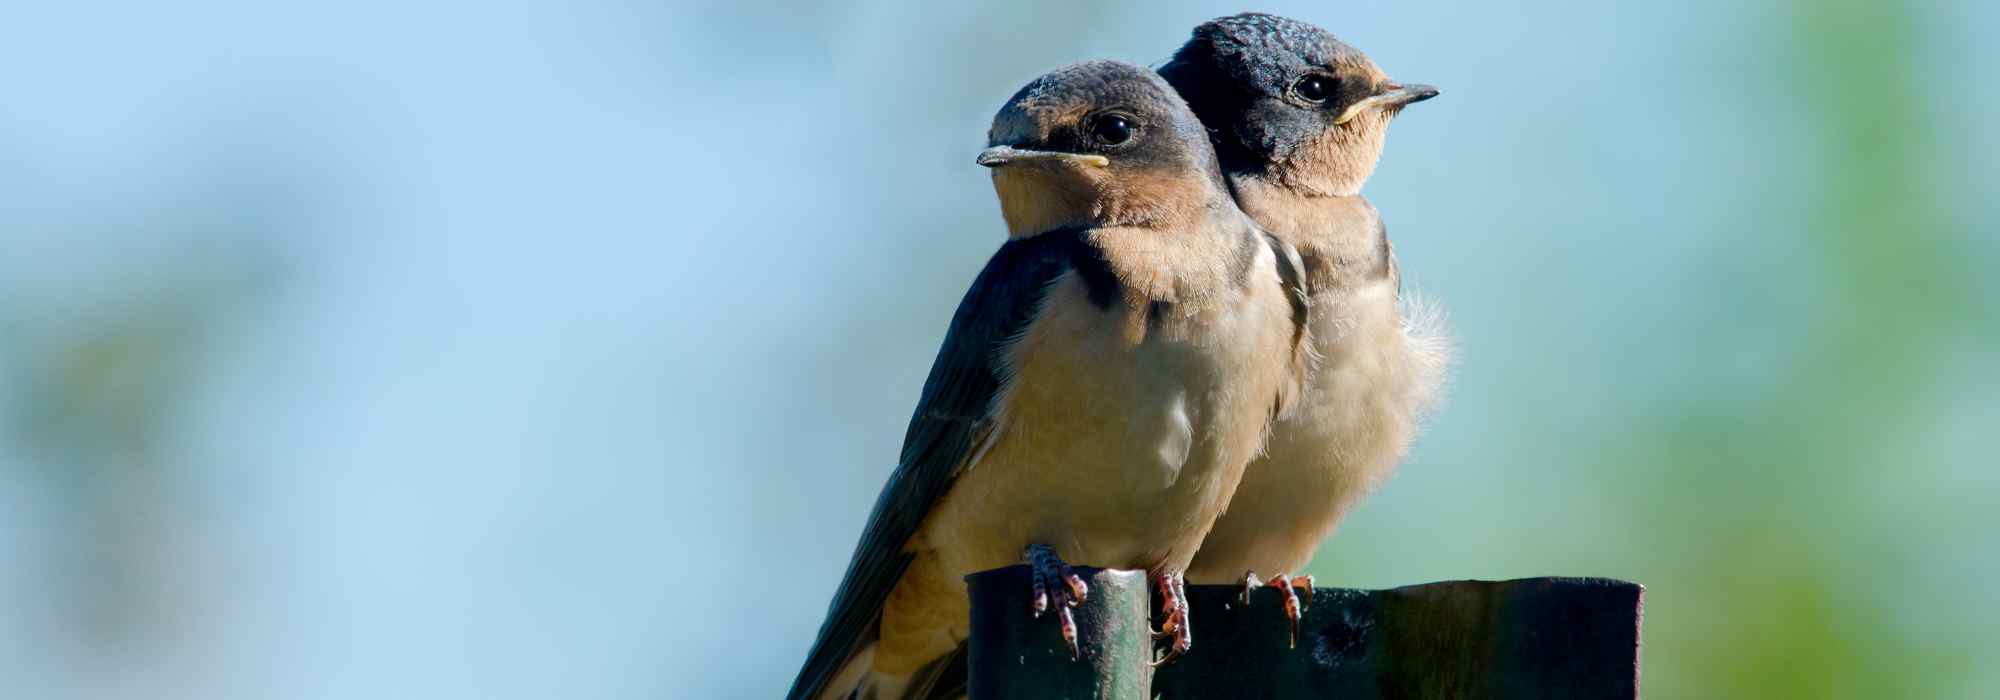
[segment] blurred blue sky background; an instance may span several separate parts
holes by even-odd
[[[2000,681],[1987,653],[1999,640],[1999,461],[1988,441],[2000,419],[1996,174],[2000,5],[1976,1],[1558,2],[1490,8],[1397,3],[1030,2],[976,6],[798,3],[483,2],[275,4],[194,0],[177,3],[17,3],[0,10],[0,693],[23,698],[758,698],[780,693],[817,627],[959,294],[1004,235],[985,172],[970,162],[1001,99],[1047,68],[1085,58],[1161,61],[1204,19],[1254,8],[1317,22],[1367,51],[1395,77],[1440,84],[1445,96],[1404,113],[1368,193],[1384,212],[1410,284],[1447,304],[1465,351],[1452,399],[1399,476],[1356,514],[1313,567],[1324,584],[1377,587],[1453,578],[1602,574],[1649,584],[1644,679],[1652,697],[1976,697]]]

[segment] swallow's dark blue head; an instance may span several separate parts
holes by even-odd
[[[1246,13],[1211,21],[1196,28],[1190,39],[1160,71],[1208,125],[1225,172],[1268,177],[1315,194],[1336,195],[1357,193],[1379,158],[1388,122],[1405,106],[1438,95],[1437,89],[1426,85],[1402,85],[1391,80],[1366,55],[1312,24],[1268,14]]]
[[[994,118],[986,149],[976,161],[993,169],[994,183],[1013,236],[1030,235],[1066,225],[1152,226],[1175,223],[1190,212],[1227,202],[1227,191],[1205,129],[1181,97],[1159,75],[1144,67],[1116,61],[1092,61],[1065,66],[1035,79],[1012,96]]]

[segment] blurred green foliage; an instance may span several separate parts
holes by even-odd
[[[1619,472],[1599,494],[1607,511],[1630,519],[1594,535],[1619,538],[1621,562],[1612,573],[1647,584],[1643,685],[1652,697],[1862,698],[1974,696],[1967,674],[1985,654],[1946,640],[1984,635],[1970,629],[1939,630],[1904,617],[1917,573],[1903,568],[1916,544],[1894,534],[1875,498],[1898,481],[1910,436],[1923,434],[1923,401],[1940,393],[1937,364],[1952,341],[1992,339],[1995,327],[1976,324],[1968,239],[1933,183],[1936,127],[1922,105],[1933,86],[1916,80],[1921,39],[1908,6],[1853,0],[1798,0],[1764,43],[1766,100],[1791,101],[1815,117],[1814,160],[1804,183],[1741,183],[1766,199],[1800,195],[1804,216],[1758,234],[1797,238],[1786,268],[1723,278],[1721,296],[1744,304],[1717,306],[1674,334],[1683,360],[1646,411],[1604,427],[1607,447],[1575,457]],[[1744,374],[1726,370],[1737,348],[1757,343],[1751,334],[1779,333],[1773,344],[1804,350],[1754,371],[1755,387],[1733,386]],[[1773,284],[1806,283],[1812,304],[1778,309],[1776,328],[1742,328],[1744,307],[1768,304]]]
[[[85,287],[75,298],[56,301],[66,315],[0,301],[8,332],[0,336],[0,368],[13,374],[0,384],[0,436],[28,456],[62,520],[68,551],[47,574],[77,587],[76,618],[86,644],[105,650],[142,648],[177,635],[190,601],[175,581],[183,575],[188,520],[200,517],[185,506],[202,486],[183,453],[188,413],[202,384],[214,376],[225,337],[284,286],[285,277],[272,252],[273,240],[284,233],[283,219],[268,217],[273,203],[257,191],[203,179],[192,196],[152,205],[143,231],[120,230],[95,214],[41,222],[42,233],[56,240],[94,241],[133,239],[171,242],[185,254],[154,257],[127,279]]]

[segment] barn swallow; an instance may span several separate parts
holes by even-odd
[[[1365,55],[1314,25],[1268,14],[1246,13],[1203,23],[1160,71],[1206,123],[1237,204],[1269,232],[1295,247],[1303,256],[1312,303],[1310,330],[1319,360],[1298,410],[1275,424],[1266,454],[1250,466],[1225,515],[1215,525],[1186,575],[1198,583],[1244,582],[1246,603],[1259,571],[1276,574],[1270,583],[1281,591],[1296,643],[1301,588],[1310,604],[1311,576],[1286,577],[1304,567],[1350,508],[1390,473],[1406,454],[1421,419],[1439,393],[1454,352],[1434,313],[1401,301],[1399,269],[1378,211],[1359,194],[1382,154],[1387,127],[1404,107],[1439,95],[1435,87],[1394,82]]]
[[[1297,254],[1256,227],[1233,203],[1202,125],[1172,88],[1151,71],[1125,62],[1095,61],[1066,66],[1029,82],[998,111],[977,164],[989,167],[1009,236],[966,293],[950,325],[908,428],[900,462],[881,492],[822,628],[788,698],[927,698],[960,652],[968,631],[969,606],[963,576],[1027,560],[1036,577],[1032,615],[1053,617],[1076,654],[1075,628],[1068,608],[1089,594],[1064,560],[1111,568],[1147,570],[1164,593],[1179,593],[1182,573],[1264,439],[1273,416],[1288,409],[1310,361],[1306,299]],[[1191,643],[1184,602],[1168,601],[1164,623],[1172,657]]]

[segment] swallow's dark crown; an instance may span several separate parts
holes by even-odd
[[[1312,24],[1270,14],[1245,13],[1205,22],[1159,71],[1209,127],[1225,172],[1258,172],[1330,129],[1339,108],[1371,93],[1377,70],[1365,54]],[[1303,75],[1335,73],[1335,93],[1320,106],[1287,103],[1287,92]]]
[[[1205,128],[1180,94],[1157,73],[1141,66],[1113,60],[1094,60],[1067,65],[1040,76],[1017,91],[996,114],[989,135],[989,145],[1010,145],[1068,151],[1079,150],[1075,132],[1080,120],[1088,114],[1114,110],[1128,112],[1143,122],[1145,129],[1157,132],[1120,159],[1135,165],[1154,164],[1201,169],[1219,184],[1221,175]]]
[[[1366,55],[1313,24],[1264,13],[1245,13],[1213,20],[1199,26],[1162,72],[1178,87],[1195,82],[1233,85],[1274,94],[1286,88],[1290,79],[1313,69],[1334,66],[1368,66]]]

